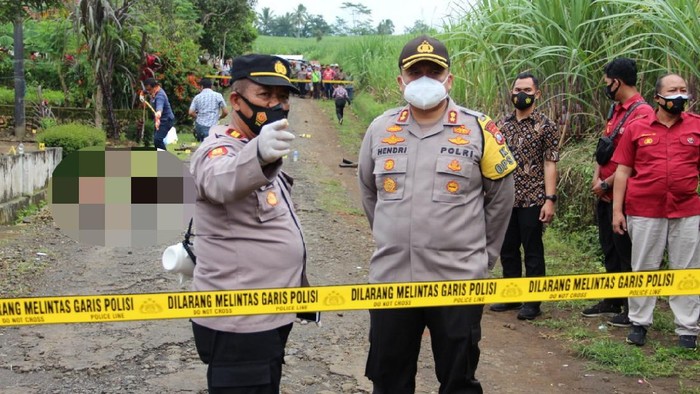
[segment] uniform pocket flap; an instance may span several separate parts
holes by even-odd
[[[407,157],[380,157],[375,160],[375,165],[373,173],[376,175],[379,174],[404,173],[407,171]]]
[[[454,175],[466,178],[470,178],[472,170],[473,164],[472,162],[463,159],[452,157],[446,156],[442,156],[437,158],[436,171],[437,173],[448,174]]]

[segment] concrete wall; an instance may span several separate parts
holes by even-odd
[[[52,173],[61,160],[62,148],[48,148],[44,151],[27,152],[22,155],[0,155],[0,225],[13,222],[18,211],[28,205],[46,198],[47,186]]]

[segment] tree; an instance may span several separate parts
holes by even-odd
[[[324,35],[327,35],[331,33],[333,29],[324,19],[321,15],[315,15],[309,17],[305,26],[304,33],[304,37],[315,37],[320,40]]]
[[[294,26],[295,30],[295,37],[299,38],[302,34],[303,30],[308,19],[308,15],[306,7],[302,4],[299,4],[296,10],[292,13],[292,17],[291,21]]]
[[[393,34],[395,29],[394,25],[392,21],[388,19],[386,19],[381,21],[378,25],[376,29],[376,34],[381,35],[391,35]]]
[[[264,7],[258,15],[257,24],[258,32],[263,35],[271,35],[273,26],[275,22],[275,18],[272,11],[269,7]]]
[[[254,25],[256,14],[247,0],[192,0],[195,6],[199,10],[200,20],[204,30],[198,43],[211,54],[218,54],[222,56],[233,56],[250,50],[257,35]]]
[[[351,12],[352,18],[352,29],[351,31],[353,34],[364,33],[368,30],[368,27],[371,22],[371,18],[367,19],[363,19],[363,16],[371,16],[371,10],[363,4],[359,3],[343,2],[340,9],[348,10]],[[371,26],[369,29],[371,30]]]
[[[407,27],[405,30],[405,34],[433,34],[437,31],[426,24],[426,23],[421,20],[416,20],[413,26],[411,27]]]
[[[13,25],[14,75],[15,101],[14,117],[15,125],[15,136],[20,139],[24,137],[26,130],[25,105],[24,101],[25,93],[24,60],[24,48],[23,25],[24,20],[32,10],[36,11],[60,6],[63,3],[59,0],[2,0],[0,3],[0,22],[11,22]]]
[[[350,32],[350,28],[347,26],[347,22],[343,19],[339,17],[336,17],[335,24],[333,27],[333,30],[336,35],[345,36]]]
[[[119,126],[114,113],[113,90],[112,83],[118,56],[135,49],[123,36],[131,31],[125,23],[130,19],[129,10],[136,0],[80,0],[78,18],[81,32],[86,41],[88,49],[88,58],[93,67],[96,82],[95,99],[95,121],[96,127],[102,127],[102,114],[103,106],[105,107],[111,138],[119,138]]]

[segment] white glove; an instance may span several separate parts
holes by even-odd
[[[285,130],[289,125],[287,119],[283,119],[263,126],[258,137],[258,155],[262,164],[268,164],[276,161],[290,152],[290,141],[294,140],[295,136],[291,133]]]

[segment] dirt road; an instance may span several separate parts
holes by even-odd
[[[206,393],[205,367],[198,359],[187,319],[122,323],[106,323],[0,328],[0,391],[5,393]],[[0,259],[5,277],[0,292],[6,295],[66,295],[112,293],[169,292],[185,289],[160,268],[160,256],[167,243],[146,249],[105,248],[80,245],[60,234],[45,210],[25,226],[0,228]],[[307,240],[311,284],[366,283],[368,260],[374,244],[362,215],[337,215],[324,209],[318,200],[330,184],[347,190],[344,203],[359,208],[354,169],[337,167],[343,155],[334,132],[335,124],[310,100],[294,99],[290,120],[292,129],[299,133],[310,133],[313,138],[298,138],[294,143],[300,154],[299,162],[285,162],[285,168],[295,179],[294,196]],[[563,344],[553,339],[548,330],[515,319],[514,314],[497,315],[487,311],[483,323],[482,358],[477,375],[488,393],[671,393],[677,391],[678,383],[672,379],[639,383],[637,378],[623,377],[589,370],[586,363],[573,357]],[[322,327],[295,325],[289,340],[282,384],[284,393],[371,393],[371,385],[363,373],[367,350],[368,312],[324,313]],[[429,334],[426,330],[419,366],[417,389],[418,393],[437,393],[439,387],[434,376]],[[46,267],[40,275],[20,275],[38,265]]]

